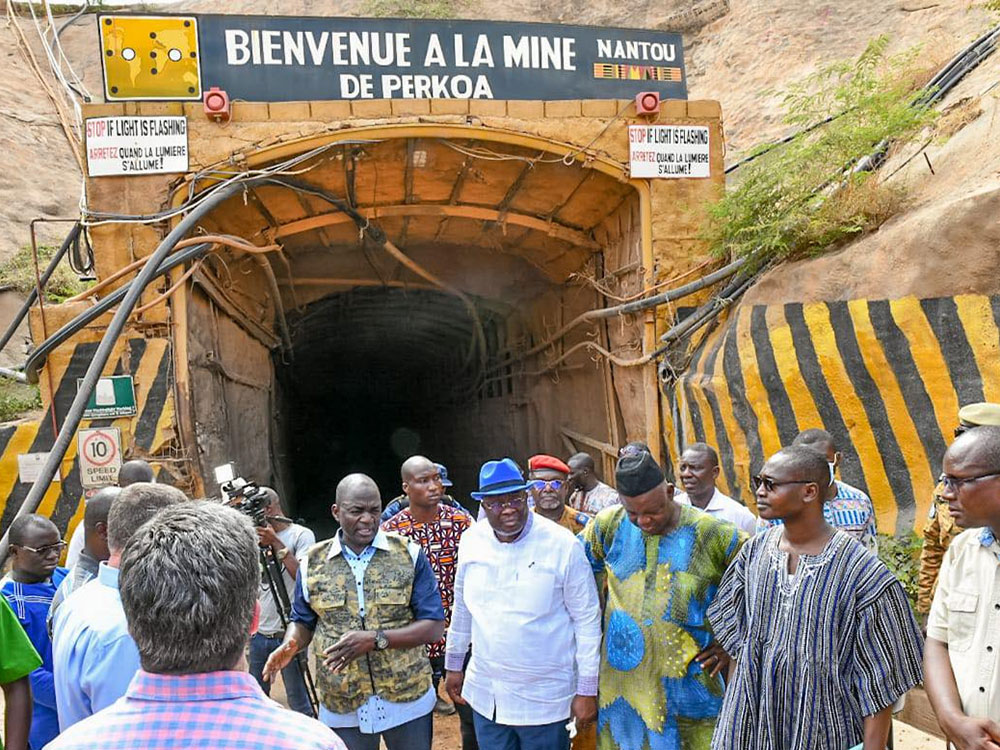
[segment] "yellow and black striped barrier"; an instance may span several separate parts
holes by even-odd
[[[150,461],[159,474],[176,472],[177,448],[174,401],[172,348],[166,338],[128,338],[105,373],[111,375],[132,375],[135,387],[137,414],[132,417],[84,420],[79,428],[114,426],[120,429],[123,453],[127,459],[140,457]],[[31,487],[29,483],[19,481],[18,454],[48,452],[53,442],[53,409],[58,427],[75,396],[78,378],[82,378],[99,342],[84,342],[53,352],[45,366],[42,382],[52,379],[52,396],[45,399],[47,406],[39,420],[0,425],[0,529],[7,529]],[[50,516],[64,534],[69,534],[82,517],[83,489],[80,482],[77,441],[73,440],[62,461],[59,474],[61,481],[52,483],[38,508],[39,513]]]
[[[1000,401],[1000,296],[961,295],[933,299],[859,300],[799,304],[738,306],[726,322],[698,343],[689,367],[672,390],[682,417],[674,429],[679,444],[701,440],[718,447],[722,468],[720,482],[725,491],[753,506],[748,479],[768,457],[804,429],[821,426],[832,434],[842,454],[842,479],[869,492],[876,507],[880,531],[890,533],[919,527],[926,515],[944,451],[953,433],[960,405],[976,401]]]

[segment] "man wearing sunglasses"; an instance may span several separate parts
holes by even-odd
[[[2,580],[0,591],[13,610],[32,644],[42,659],[42,664],[29,675],[33,700],[33,710],[29,739],[29,749],[39,750],[58,735],[59,731],[53,675],[52,647],[46,623],[49,608],[58,587],[67,574],[67,570],[58,566],[59,557],[66,545],[61,539],[58,529],[48,518],[37,514],[27,514],[13,520],[9,532],[12,560],[11,572]]]
[[[468,530],[460,541],[453,613],[445,651],[446,689],[455,703],[471,705],[479,747],[512,750],[569,750],[568,720],[575,719],[578,731],[590,726],[597,714],[597,684],[601,628],[597,591],[580,543],[570,532],[527,508],[528,485],[513,460],[506,458],[485,463],[480,471],[479,490],[471,495],[481,502],[487,517]],[[461,670],[471,641],[475,643],[465,676]]]
[[[823,455],[805,446],[790,446],[771,457],[753,483],[761,518],[784,521],[749,539],[727,572],[707,613],[717,639],[735,663],[712,742],[713,750],[805,750],[862,747],[866,750],[884,750],[890,732],[892,705],[921,679],[921,637],[903,587],[880,560],[856,540],[830,524],[824,514],[830,469]]]
[[[540,454],[529,458],[529,490],[534,502],[534,512],[566,528],[575,535],[582,531],[590,519],[590,515],[573,509],[566,504],[569,490],[568,477],[570,473],[570,467],[559,459],[550,455]]]
[[[943,459],[942,496],[948,503],[955,522],[966,529],[954,539],[944,557],[928,621],[925,661],[925,686],[940,725],[951,742],[960,750],[1000,746],[1000,628],[1000,449],[1000,426],[983,426],[964,432],[947,450]]]
[[[930,510],[922,532],[923,540],[921,552],[918,582],[917,613],[924,616],[929,614],[939,572],[944,555],[953,540],[962,530],[952,517],[947,500],[943,496],[943,485],[939,482],[934,489]],[[1000,426],[1000,404],[978,402],[963,406],[958,413],[959,423],[954,432],[955,439],[976,426]]]

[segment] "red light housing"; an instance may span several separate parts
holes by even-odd
[[[211,87],[204,95],[203,101],[204,111],[207,117],[216,122],[221,123],[228,122],[231,118],[231,102],[226,92],[216,87]]]
[[[660,111],[660,96],[658,92],[647,92],[638,92],[635,98],[636,112],[639,115],[657,115]]]

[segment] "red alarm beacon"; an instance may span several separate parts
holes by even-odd
[[[231,102],[228,95],[225,91],[213,86],[204,95],[203,103],[206,116],[210,119],[218,123],[223,123],[228,122],[231,118]]]
[[[660,96],[658,92],[640,92],[635,96],[636,112],[639,115],[657,115],[660,111]]]

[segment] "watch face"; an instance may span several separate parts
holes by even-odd
[[[379,631],[376,633],[375,646],[377,650],[385,650],[388,646],[388,639],[383,632]]]

